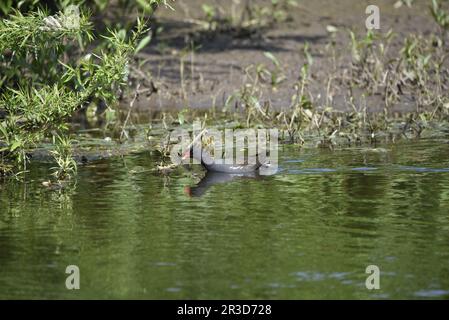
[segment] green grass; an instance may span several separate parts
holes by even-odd
[[[105,35],[100,37],[100,46],[89,51],[85,50],[86,45],[90,44],[94,38],[87,14],[81,14],[79,28],[69,28],[64,25],[62,13],[49,17],[46,12],[40,9],[25,15],[16,10],[6,19],[0,21],[0,68],[2,77],[0,81],[0,145],[1,169],[15,167],[20,170],[26,170],[29,150],[45,139],[57,135],[66,136],[70,117],[93,99],[101,99],[111,106],[114,102],[119,88],[127,82],[129,61],[139,45],[140,37],[147,32],[145,21],[138,19],[134,30],[128,34],[111,30]]]

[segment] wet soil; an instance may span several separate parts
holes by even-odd
[[[379,6],[381,17],[380,21],[381,27],[376,33],[387,33],[391,28],[397,35],[392,43],[391,52],[397,52],[408,34],[417,34],[428,36],[438,30],[430,14],[427,0],[415,1],[412,7],[403,6],[398,9],[394,8],[394,1],[317,0],[299,3],[299,7],[289,9],[289,20],[255,34],[244,35],[234,32],[208,33],[194,21],[205,17],[200,6],[208,1],[185,0],[176,2],[175,11],[164,9],[158,13],[157,24],[161,30],[150,45],[138,55],[142,60],[141,71],[145,73],[150,72],[158,91],[147,98],[141,96],[134,107],[140,111],[191,108],[222,108],[227,98],[249,81],[245,74],[245,69],[252,64],[263,64],[272,69],[272,63],[263,55],[267,51],[273,53],[280,62],[286,79],[274,91],[270,84],[263,86],[259,97],[262,103],[269,102],[274,107],[280,109],[288,107],[294,92],[293,86],[300,74],[300,70],[305,61],[303,53],[304,44],[308,43],[314,59],[310,88],[318,107],[324,104],[328,75],[332,67],[332,59],[326,47],[331,42],[331,35],[327,30],[327,26],[332,25],[339,30],[335,36],[337,56],[343,57],[337,68],[346,68],[350,62],[350,44],[348,30],[353,30],[358,34],[365,34],[366,7],[373,4]],[[346,92],[334,92],[335,96],[333,103],[334,109],[344,111],[350,108],[346,99]],[[382,96],[371,96],[366,101],[368,110],[383,110]],[[408,111],[414,108],[413,97],[404,99],[392,108],[398,111]],[[231,1],[226,0],[220,1],[212,1],[218,4],[223,12],[230,12]],[[193,52],[182,53],[193,44],[197,49]],[[355,92],[356,104],[362,93]],[[181,59],[184,65],[183,78]]]

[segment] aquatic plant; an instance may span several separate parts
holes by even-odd
[[[445,40],[449,26],[449,12],[445,11],[440,1],[438,0],[432,0],[432,3],[430,7],[430,11],[435,21],[438,25],[439,26],[442,33],[443,42]]]
[[[341,57],[336,56],[335,43],[326,47],[334,53],[329,58],[332,67],[329,73],[325,88],[317,91],[327,93],[324,101],[309,88],[313,73],[313,57],[310,51],[309,45],[305,44],[302,55],[304,63],[300,69],[298,80],[293,84],[289,81],[277,85],[282,86],[293,86],[295,91],[291,98],[290,106],[281,110],[275,110],[261,101],[265,99],[262,88],[267,82],[267,75],[271,75],[270,70],[262,65],[251,65],[245,69],[246,81],[242,87],[228,98],[225,111],[243,111],[242,121],[247,126],[275,126],[285,132],[281,136],[288,137],[286,141],[304,143],[306,136],[311,134],[319,137],[318,146],[333,148],[338,141],[350,144],[365,141],[375,143],[381,137],[390,134],[394,137],[401,135],[408,138],[422,136],[427,129],[434,127],[436,122],[447,123],[448,103],[448,70],[445,64],[447,55],[443,46],[436,36],[426,38],[412,34],[405,38],[401,46],[392,46],[396,34],[391,30],[384,34],[376,34],[369,32],[361,37],[349,31],[349,51],[351,59],[349,65],[345,59],[347,51],[342,51]],[[333,109],[334,92],[345,92],[344,99],[353,111],[344,112]],[[398,115],[393,112],[395,106],[406,99],[413,99],[416,109]],[[367,100],[373,97],[379,99],[379,111],[374,112],[368,111]],[[276,67],[282,63],[271,54],[267,55]],[[239,113],[233,113],[235,121]],[[357,87],[359,93],[354,93]]]
[[[242,7],[240,1],[236,0],[231,1],[230,10],[226,10],[217,4],[203,4],[201,8],[205,17],[201,19],[190,19],[189,21],[197,24],[212,35],[218,32],[230,32],[239,36],[243,36],[255,34],[261,34],[266,29],[272,27],[277,24],[287,21],[290,17],[288,12],[290,7],[298,7],[297,0],[271,0],[268,4],[264,3],[260,4],[250,0],[246,0]]]
[[[48,16],[45,11],[40,10],[24,15],[17,11],[7,19],[0,21],[0,66],[2,77],[0,81],[0,152],[3,163],[12,161],[21,169],[25,170],[30,148],[42,141],[54,130],[63,132],[67,130],[67,122],[70,117],[92,99],[100,99],[109,104],[115,101],[118,90],[127,81],[129,60],[137,47],[139,38],[147,29],[143,20],[138,18],[136,27],[129,37],[118,32],[110,30],[108,35],[102,37],[104,43],[100,49],[86,54],[84,44],[92,40],[91,26],[86,14],[81,13],[77,29],[64,24],[64,15],[60,13],[54,16]],[[70,50],[70,59],[66,54]]]
[[[77,166],[76,162],[73,157],[72,152],[72,142],[70,138],[66,135],[54,135],[53,138],[53,145],[55,146],[51,153],[57,165],[57,166],[50,169],[53,171],[53,176],[59,181],[69,179],[76,174],[77,170]]]

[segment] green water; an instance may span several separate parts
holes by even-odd
[[[282,146],[280,152],[280,171],[277,175],[260,179],[242,178],[192,189],[193,198],[186,193],[186,186],[193,186],[188,172],[177,171],[168,177],[162,177],[149,172],[158,160],[145,153],[93,163],[80,167],[76,187],[60,192],[42,187],[41,182],[47,177],[48,165],[36,165],[24,182],[0,183],[0,298],[188,298],[199,299],[218,298],[285,299],[332,298],[449,298],[449,145],[447,140],[423,140],[384,146],[375,150],[356,148],[332,151],[316,149],[299,150],[293,146]],[[79,265],[81,278],[81,290],[70,291],[65,288],[66,265]],[[373,263],[381,270],[379,290],[367,290],[365,268]]]

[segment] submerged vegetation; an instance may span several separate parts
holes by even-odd
[[[162,112],[161,116],[145,127],[147,139],[154,140],[157,123],[167,130],[175,126],[186,126],[201,117],[203,127],[212,125],[242,127],[278,127],[284,141],[301,145],[312,139],[317,146],[331,149],[339,144],[348,145],[376,142],[384,138],[392,141],[401,137],[421,137],[429,131],[447,131],[446,123],[449,118],[449,79],[447,33],[449,26],[448,11],[441,1],[433,0],[429,2],[429,11],[439,31],[427,37],[412,33],[401,39],[393,29],[385,33],[369,31],[365,34],[328,25],[329,42],[320,52],[312,43],[304,42],[299,53],[302,63],[295,66],[295,81],[287,75],[289,66],[285,66],[275,52],[264,51],[265,62],[249,64],[243,71],[244,80],[241,87],[227,96],[220,111],[215,104],[207,111],[184,109],[177,113]],[[129,129],[134,104],[140,95],[157,93],[158,89],[151,74],[139,68],[147,61],[133,61],[131,57],[145,48],[153,38],[145,22],[139,18],[132,24],[120,23],[116,32],[109,28],[106,36],[96,35],[89,14],[80,12],[79,28],[69,28],[67,17],[59,11],[53,15],[30,1],[24,14],[12,8],[1,8],[6,17],[0,23],[0,133],[1,173],[26,170],[33,148],[44,142],[53,146],[51,153],[57,165],[54,170],[56,180],[65,180],[76,173],[76,163],[73,159],[71,118],[80,110],[89,113],[94,105],[94,116],[105,115],[108,121],[117,118],[118,125],[113,127],[120,142],[130,138]],[[206,4],[201,6],[203,18],[187,20],[191,24],[199,25],[201,32],[186,40],[188,47],[178,52],[181,96],[185,100],[188,88],[185,78],[189,70],[193,80],[195,51],[200,49],[204,34],[213,35],[220,33],[230,34],[234,37],[251,37],[257,35],[264,39],[264,32],[289,21],[289,8],[301,6],[299,1],[285,0],[273,0],[260,3],[232,0],[229,13],[218,5]],[[120,5],[128,11],[134,6],[149,17],[153,17],[158,4],[171,5],[166,1],[123,1]],[[273,106],[268,95],[290,87],[289,103],[280,108]],[[109,1],[98,1],[89,8],[92,14],[102,14]],[[324,57],[325,78],[316,76],[323,64],[317,65],[313,56],[317,53]],[[151,145],[163,155],[168,155],[169,142]],[[118,96],[130,101],[127,109],[115,109]],[[413,1],[398,1],[394,7],[413,6]],[[240,11],[236,9],[239,4],[244,4]],[[116,117],[122,112],[126,113],[124,117]],[[190,55],[191,59],[189,66],[186,58]]]

